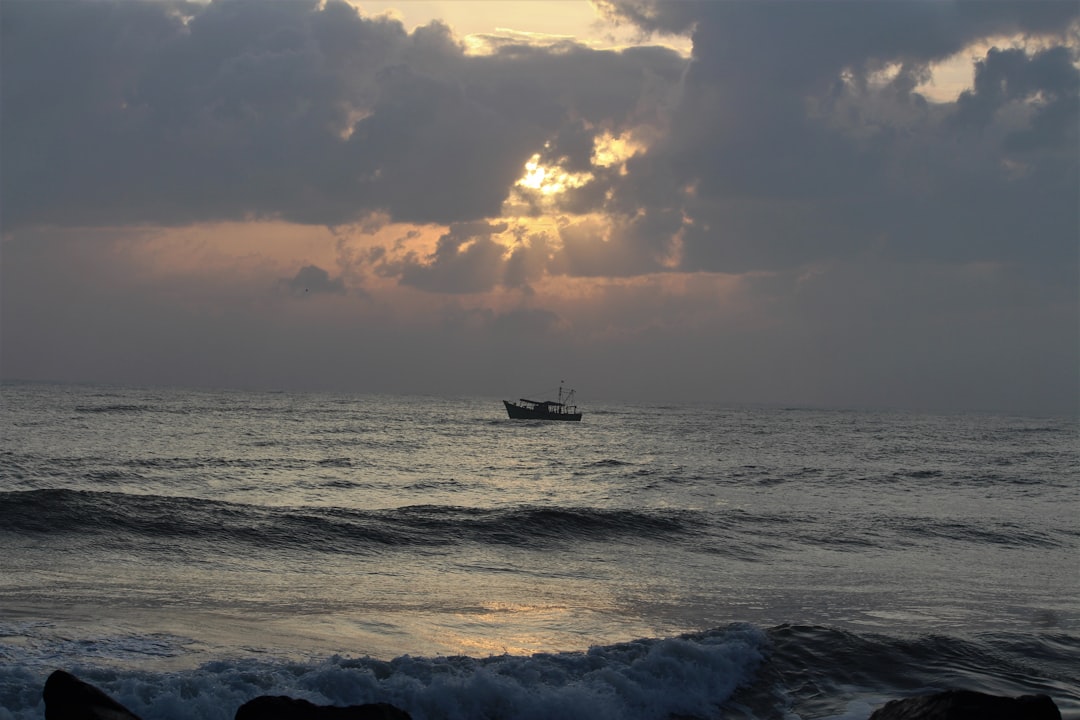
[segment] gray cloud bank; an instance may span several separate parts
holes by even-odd
[[[343,2],[225,0],[204,5],[172,2],[90,2],[14,0],[3,5],[4,192],[7,227],[31,223],[82,224],[165,223],[271,217],[306,223],[335,224],[354,221],[373,211],[386,211],[397,221],[452,222],[495,216],[528,157],[562,127],[585,122],[615,128],[629,120],[650,77],[674,83],[683,63],[676,54],[658,49],[598,53],[570,44],[553,53],[508,46],[492,57],[468,57],[445,25],[434,23],[408,34],[397,20],[364,18]]]
[[[467,57],[447,27],[435,23],[409,33],[395,20],[366,18],[341,2],[90,2],[14,0],[3,4],[3,189],[5,226],[167,224],[260,217],[330,225],[353,222],[379,210],[397,221],[451,223],[496,218],[527,158],[543,146],[570,169],[595,170],[592,184],[568,194],[563,203],[621,218],[618,260],[567,266],[579,275],[655,271],[681,242],[681,269],[731,271],[785,267],[851,252],[875,237],[899,256],[983,260],[1039,258],[1058,267],[1075,256],[1078,102],[1077,46],[1063,44],[1078,27],[1076,2],[835,2],[609,3],[607,10],[646,29],[694,32],[691,62],[655,47],[602,53],[569,43],[543,48],[504,44],[493,56]],[[992,50],[977,63],[975,87],[953,103],[930,104],[914,90],[931,66],[981,39],[1018,34],[1042,35],[1052,43],[1043,51]],[[660,140],[621,176],[590,166],[595,137],[643,124],[663,130]],[[870,80],[891,65],[896,73],[883,87]]]
[[[665,272],[751,273],[746,292],[775,313],[776,334],[741,334],[718,324],[702,336],[654,336],[657,345],[702,360],[687,376],[708,378],[719,347],[740,347],[715,363],[718,373],[747,374],[755,364],[797,383],[841,384],[852,367],[877,367],[864,384],[896,384],[872,401],[895,402],[911,387],[921,387],[915,403],[945,395],[961,405],[979,406],[978,394],[996,387],[1006,406],[1075,410],[1077,400],[1080,74],[1077,69],[1080,7],[1076,2],[771,2],[663,2],[608,0],[598,3],[609,18],[651,31],[692,33],[691,59],[654,46],[601,52],[570,42],[533,46],[505,42],[492,55],[469,56],[447,26],[437,23],[408,32],[395,20],[366,18],[341,1],[93,2],[6,0],[0,7],[2,26],[2,192],[4,233],[15,238],[33,226],[110,227],[268,218],[331,226],[362,221],[377,212],[395,221],[448,226],[432,256],[382,257],[373,269],[405,286],[450,297],[504,287],[524,290],[545,273],[602,278]],[[571,171],[592,173],[590,182],[552,199],[551,214],[598,213],[611,222],[606,237],[569,226],[558,239],[537,237],[506,254],[493,236],[505,228],[498,217],[528,159],[535,153]],[[951,102],[933,102],[919,92],[935,63],[989,40],[999,45],[974,57],[974,86]],[[629,381],[663,366],[662,352],[614,346],[580,352],[615,370],[594,377],[598,385],[621,374]],[[472,336],[465,346],[494,351],[516,317],[542,336],[566,325],[545,309],[481,319],[491,346]],[[597,138],[641,129],[652,142],[620,171],[593,164]],[[348,297],[341,278],[308,266],[287,282],[294,292]],[[819,370],[801,379],[782,359],[794,353]],[[750,344],[774,360],[736,362]],[[853,402],[857,394],[823,395],[813,400]],[[3,267],[7,276],[20,256],[11,246]],[[12,290],[5,289],[5,313],[12,319]],[[1023,48],[1008,45],[1016,36],[1034,40]],[[1021,374],[1025,380],[1006,392],[1001,386]]]

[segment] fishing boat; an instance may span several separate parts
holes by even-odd
[[[538,401],[522,398],[515,402],[503,400],[504,405],[510,419],[530,419],[572,421],[580,421],[582,416],[574,402],[574,389],[565,391],[560,383],[557,401]]]

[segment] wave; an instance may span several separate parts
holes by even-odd
[[[1033,528],[1026,528],[1011,522],[998,522],[993,524],[979,525],[963,522],[926,519],[900,519],[903,521],[896,528],[900,534],[919,539],[934,538],[969,542],[979,544],[997,545],[1011,547],[1030,547],[1053,548],[1065,547],[1067,543],[1054,538],[1047,533]]]
[[[893,477],[903,478],[924,479],[939,478],[943,476],[943,472],[941,470],[933,469],[923,469],[921,470],[906,470],[895,473]]]
[[[387,701],[408,711],[416,720],[452,718],[562,718],[566,720],[633,720],[639,718],[713,718],[739,687],[751,681],[764,656],[767,637],[761,630],[745,625],[671,638],[638,640],[576,652],[478,658],[461,656],[429,658],[403,656],[390,661],[336,657],[308,663],[256,660],[225,660],[208,663],[194,670],[168,674],[82,665],[65,668],[105,691],[138,715],[161,720],[230,720],[240,704],[260,695],[291,695],[322,704],[344,705]],[[0,669],[0,703],[14,720],[40,719],[40,691],[48,671],[21,661]]]
[[[609,458],[591,462],[586,464],[586,467],[592,468],[621,467],[630,465],[631,463],[613,458]]]
[[[345,553],[471,542],[541,548],[583,541],[669,537],[696,533],[704,524],[689,511],[648,511],[526,506],[492,509],[448,506],[420,505],[384,510],[362,510],[328,507],[284,507],[258,506],[201,499],[63,489],[0,492],[0,532],[44,536],[92,535],[107,543],[109,537],[141,537],[167,548],[169,538],[206,543],[224,550],[237,542],[263,548]]]
[[[810,543],[842,549],[861,549],[902,546],[911,547],[924,545],[935,548],[945,541],[976,545],[987,545],[1018,548],[1066,548],[1074,546],[1076,534],[1067,528],[1045,527],[1041,529],[1025,527],[1013,522],[984,519],[973,521],[950,520],[904,515],[868,515],[861,517],[854,517],[841,529],[831,526],[821,526],[809,520],[801,521],[802,527],[792,529],[789,534]]]
[[[193,551],[216,557],[253,556],[365,556],[468,545],[517,548],[534,552],[557,550],[580,551],[582,547],[640,548],[649,543],[694,554],[750,563],[767,563],[779,556],[813,547],[858,554],[881,548],[937,548],[951,544],[1058,550],[1077,547],[1080,536],[1072,527],[1030,526],[1001,519],[968,520],[871,513],[849,516],[842,525],[808,512],[752,512],[740,509],[631,509],[523,504],[491,508],[444,505],[413,505],[387,509],[363,509],[328,506],[269,506],[186,497],[114,492],[102,490],[47,489],[0,492],[0,541],[62,547],[84,543],[103,550],[122,548],[150,559],[184,559]],[[458,492],[458,482],[450,479],[416,485],[417,491]],[[325,481],[340,486],[351,481],[331,478]]]
[[[114,413],[121,413],[125,414],[140,413],[155,410],[154,406],[143,404],[119,403],[114,404],[92,405],[77,405],[73,408],[74,412],[85,414]]]
[[[1080,689],[1074,676],[1076,658],[1080,656],[1080,638],[1064,634],[1025,635],[1012,633],[990,634],[969,638],[935,635],[900,637],[881,634],[863,634],[827,627],[799,625],[782,625],[768,630],[768,659],[752,685],[741,690],[735,697],[751,710],[752,717],[779,717],[783,715],[805,718],[867,717],[872,709],[893,698],[927,693],[947,689],[968,689],[996,695],[1049,694],[1068,719],[1080,711]]]
[[[863,719],[890,699],[954,688],[1011,696],[1034,693],[1049,694],[1067,719],[1080,712],[1080,689],[1072,675],[1080,648],[1080,638],[1070,635],[991,634],[970,638],[930,635],[906,637],[856,633],[827,627],[791,624],[764,629],[745,624],[734,624],[701,632],[596,646],[583,651],[477,657],[398,657],[392,660],[345,656],[300,660],[247,657],[215,660],[187,670],[156,672],[145,669],[145,660],[182,654],[187,639],[163,634],[101,638],[66,669],[107,692],[140,716],[169,720],[229,720],[239,705],[259,695],[289,695],[332,706],[386,701],[408,711],[417,720],[440,720],[452,718],[603,720],[709,720],[722,718]],[[64,651],[31,643],[7,646],[0,641],[0,705],[12,720],[39,719],[42,711],[40,688]],[[16,629],[0,627],[0,637]]]

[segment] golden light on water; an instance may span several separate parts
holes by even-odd
[[[480,613],[457,614],[463,625],[472,629],[469,633],[450,633],[441,641],[452,647],[459,647],[464,654],[480,657],[506,654],[525,655],[540,652],[551,651],[560,645],[575,646],[557,631],[537,632],[537,626],[548,627],[556,626],[571,615],[570,608],[560,604],[529,604],[495,601],[486,604]]]

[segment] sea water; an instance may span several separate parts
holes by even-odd
[[[1068,718],[1080,718],[1080,443],[1076,418],[587,402],[581,423],[508,420],[498,398],[408,397],[4,384],[0,424],[0,720],[43,717],[42,685],[58,667],[100,687],[146,720],[226,719],[254,696],[285,694],[323,704],[394,703],[418,719],[864,718],[890,698],[961,687],[998,694],[1047,693]]]

